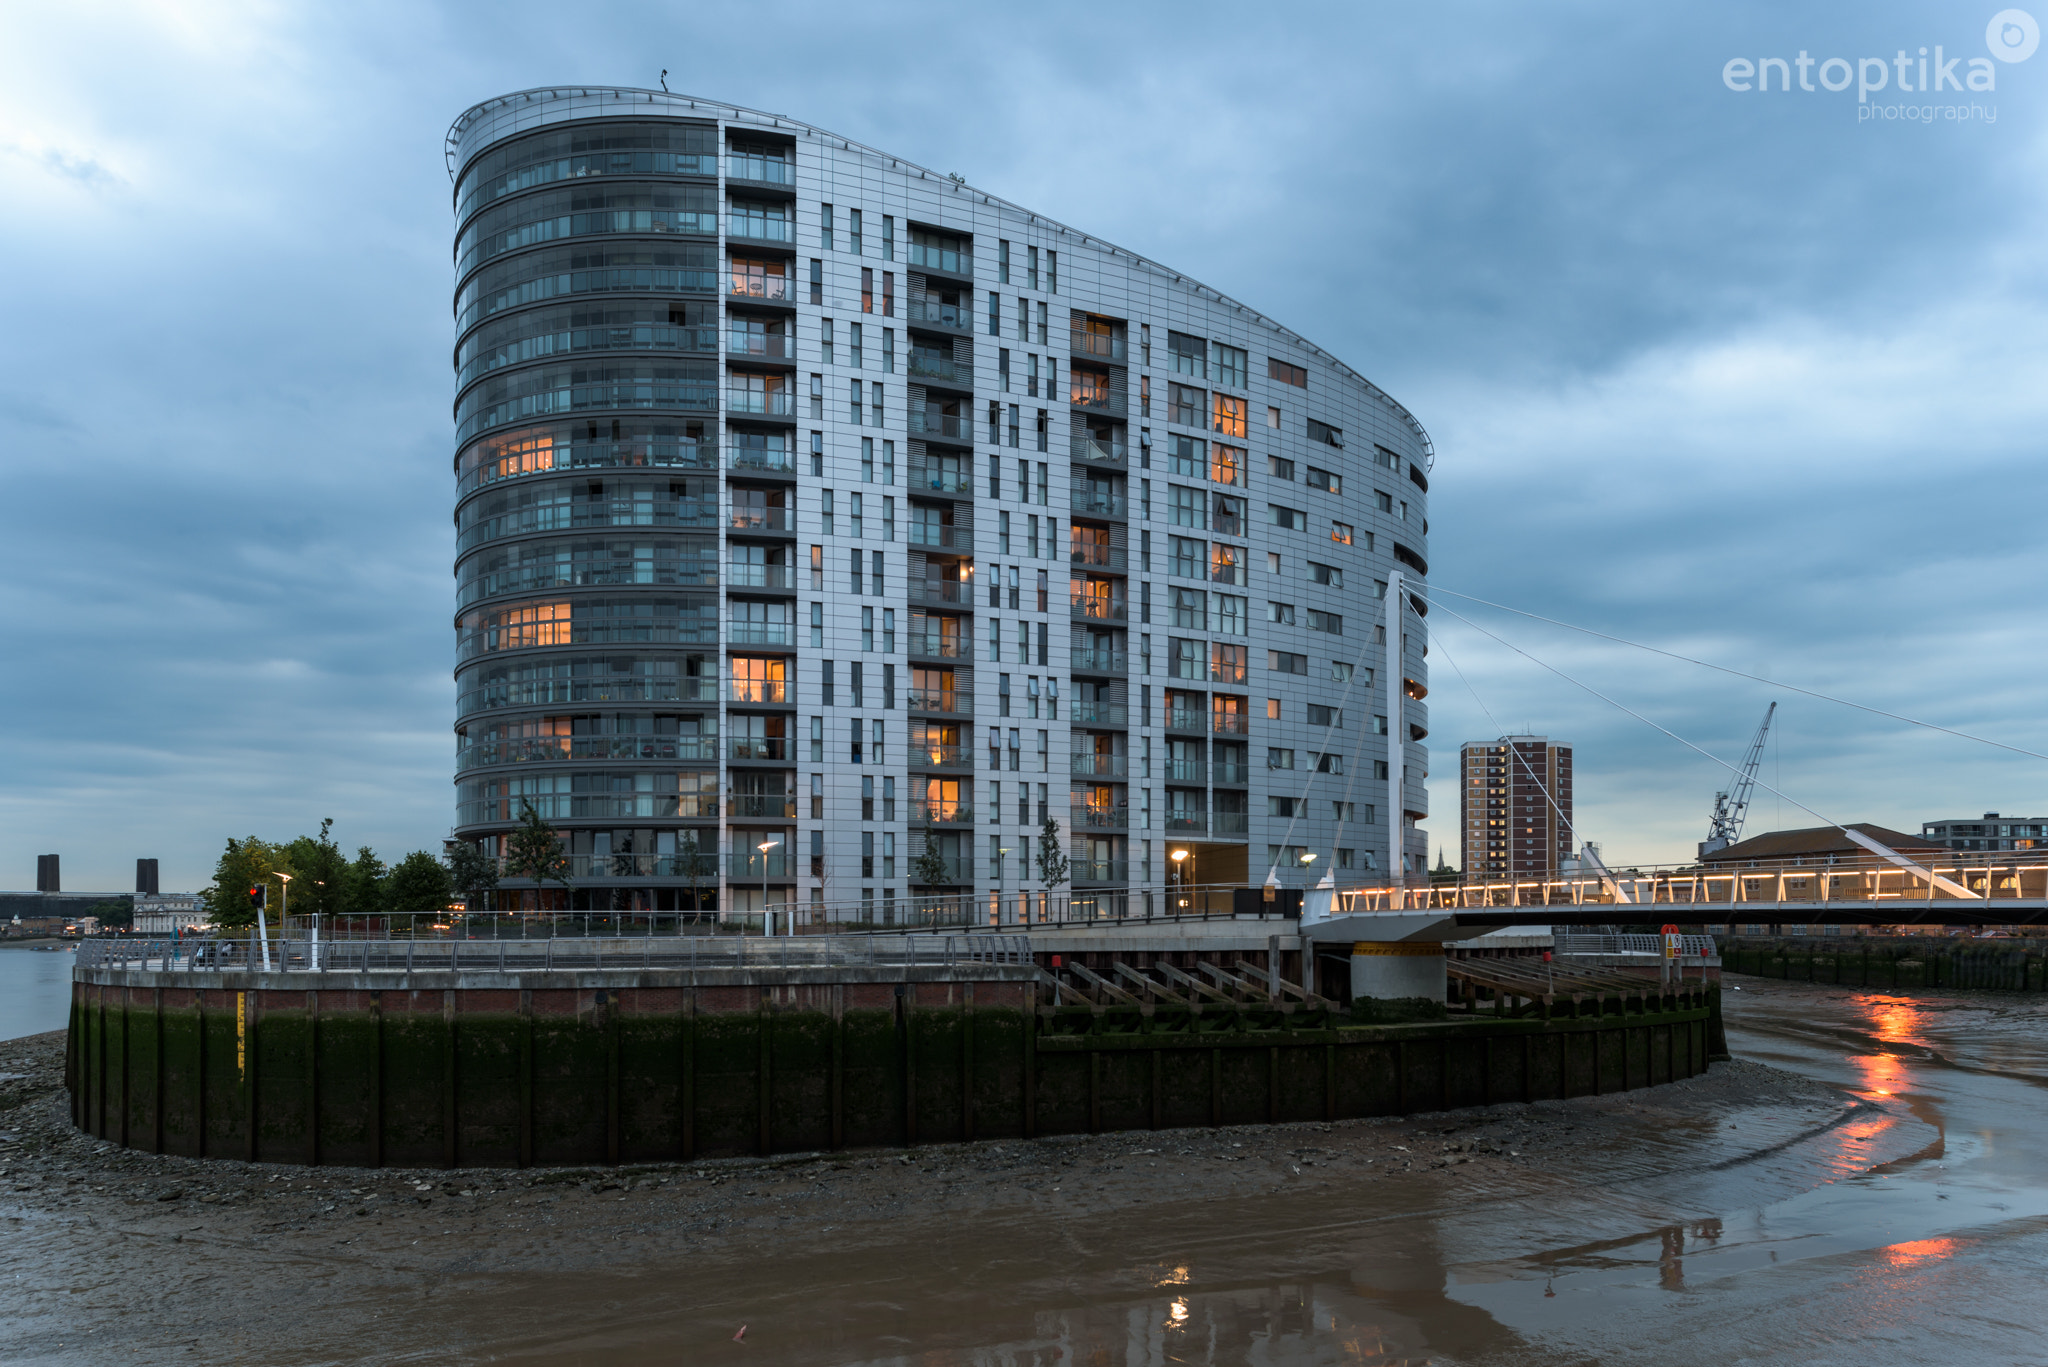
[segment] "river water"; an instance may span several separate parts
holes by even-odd
[[[65,1028],[69,1010],[74,952],[68,945],[54,951],[0,946],[0,1041]]]

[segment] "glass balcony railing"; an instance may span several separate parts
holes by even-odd
[[[1208,763],[1204,760],[1198,759],[1168,759],[1165,763],[1164,777],[1168,782],[1202,784],[1207,782]]]
[[[1072,353],[1119,363],[1126,361],[1126,340],[1120,337],[1074,329],[1070,333],[1070,349]]]
[[[758,275],[747,273],[734,273],[729,280],[729,295],[733,298],[795,303],[797,298],[795,281],[787,275]]]
[[[949,494],[972,494],[972,471],[941,466],[913,465],[910,480],[910,487],[915,490],[927,490]]]
[[[966,442],[973,441],[972,419],[968,416],[952,415],[913,408],[908,414],[907,430],[915,435],[936,436]]]
[[[1243,836],[1248,834],[1248,814],[1239,812],[1216,812],[1211,817],[1211,833],[1217,835],[1227,835]]]
[[[1166,717],[1166,727],[1171,730],[1200,732],[1208,729],[1208,715],[1203,711],[1175,708],[1169,708]]]
[[[757,214],[736,210],[728,216],[727,237],[789,245],[794,243],[793,222],[789,218]]]
[[[923,745],[913,744],[908,747],[908,761],[911,767],[926,769],[973,769],[974,752],[968,747],[959,745]]]
[[[456,768],[463,769],[488,766],[571,760],[645,760],[717,762],[719,744],[715,736],[598,735],[594,736],[543,736],[481,741],[460,748]]]
[[[1164,829],[1169,832],[1188,834],[1198,834],[1207,832],[1206,814],[1198,811],[1168,810],[1164,820]]]
[[[730,524],[731,530],[743,532],[754,531],[760,532],[794,530],[794,518],[789,510],[781,507],[743,506],[731,509]]]
[[[795,338],[780,334],[769,334],[737,331],[728,334],[726,350],[729,356],[745,359],[792,360],[796,358]]]
[[[973,311],[970,305],[944,303],[936,297],[911,296],[907,301],[907,320],[913,324],[969,334],[973,328]]]
[[[727,412],[734,416],[759,416],[792,417],[795,412],[794,396],[787,389],[767,390],[729,389],[727,393]]]
[[[943,886],[956,887],[972,883],[974,876],[973,859],[968,856],[939,856],[937,860],[941,877],[940,884],[925,883],[920,861],[916,859],[910,861],[910,878],[914,886]]]
[[[907,594],[913,600],[954,605],[971,605],[973,596],[971,583],[939,580],[911,580]]]
[[[964,659],[969,657],[971,643],[967,638],[927,633],[911,633],[907,640],[908,653],[915,656],[944,659]]]
[[[1127,566],[1127,554],[1125,550],[1103,543],[1085,542],[1070,544],[1070,563],[1077,566],[1100,567],[1123,572]]]
[[[733,818],[791,820],[796,818],[797,805],[794,797],[786,795],[739,794],[727,798],[727,815]]]
[[[1128,601],[1084,594],[1070,596],[1070,613],[1072,618],[1100,621],[1128,621]]]
[[[793,475],[796,469],[794,453],[788,450],[735,447],[732,452],[728,468],[735,470],[755,470]]]
[[[1071,510],[1075,515],[1122,519],[1128,516],[1128,497],[1103,485],[1076,483],[1071,490]]]
[[[1085,438],[1070,444],[1070,455],[1073,460],[1104,466],[1125,467],[1128,460],[1128,444],[1120,441],[1106,441],[1094,438]]]
[[[784,704],[788,701],[787,684],[783,679],[734,679],[731,684],[731,700],[736,703],[771,704]]]
[[[1070,771],[1073,776],[1123,779],[1128,776],[1128,755],[1089,753],[1072,753]]]
[[[1128,725],[1128,709],[1126,704],[1084,699],[1072,703],[1072,722],[1076,725],[1101,725],[1124,727]]]
[[[1243,786],[1248,784],[1249,769],[1245,764],[1218,761],[1214,766],[1213,782],[1220,785]]]
[[[728,566],[727,583],[728,588],[791,589],[795,588],[795,572],[790,566],[737,563]]]
[[[777,852],[764,853],[753,850],[742,852],[729,855],[727,860],[728,878],[735,882],[771,880],[787,881],[795,876],[796,856]]]
[[[972,527],[968,525],[953,525],[915,521],[910,524],[908,535],[911,545],[936,547],[943,549],[969,551],[973,549]]]
[[[911,689],[907,696],[909,710],[959,716],[973,716],[973,696],[965,691]]]
[[[938,380],[944,383],[971,386],[973,379],[972,367],[957,365],[952,358],[914,351],[908,357],[906,371],[912,377]]]
[[[1112,393],[1108,387],[1076,383],[1070,386],[1070,403],[1075,406],[1097,411],[1121,411],[1120,405],[1114,404]]]
[[[1246,712],[1213,712],[1212,729],[1216,734],[1248,735],[1249,727],[1249,717]]]
[[[733,622],[728,625],[728,644],[742,646],[767,646],[792,647],[794,642],[794,628],[792,624],[781,623]]]
[[[1129,829],[1128,807],[1077,806],[1070,808],[1070,824],[1074,829],[1107,830],[1120,830]]]
[[[727,178],[759,183],[793,187],[795,183],[794,166],[788,159],[732,154],[727,157]]]
[[[1110,649],[1078,648],[1070,653],[1070,669],[1099,673],[1123,674],[1128,672],[1128,655],[1126,651]]]
[[[1129,865],[1127,860],[1100,860],[1074,859],[1070,866],[1072,881],[1083,883],[1127,884],[1129,880]]]
[[[735,761],[760,762],[785,762],[793,753],[786,737],[753,737],[743,736],[729,738],[728,757]]]
[[[972,824],[975,819],[973,806],[960,802],[913,802],[911,815],[912,821],[920,823],[928,821],[934,824]]]

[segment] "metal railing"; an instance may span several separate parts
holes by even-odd
[[[1207,831],[1206,813],[1181,810],[1169,810],[1165,815],[1162,828],[1171,833],[1201,834]]]
[[[734,448],[728,465],[730,469],[743,471],[756,470],[793,474],[796,468],[794,452],[788,451],[766,450],[742,448]]]
[[[973,548],[973,533],[971,524],[959,525],[930,523],[921,521],[911,521],[908,531],[908,544],[971,552]]]
[[[1128,756],[1123,754],[1108,754],[1082,752],[1070,754],[1070,772],[1071,776],[1112,778],[1124,778],[1128,776]]]
[[[906,649],[910,655],[927,658],[950,659],[965,659],[971,656],[971,642],[968,638],[927,633],[912,633],[907,637]]]
[[[1192,784],[1202,784],[1207,782],[1208,766],[1206,760],[1187,758],[1169,758],[1164,763],[1164,780],[1171,783]]]
[[[1128,601],[1084,593],[1072,593],[1070,597],[1070,616],[1075,619],[1106,621],[1128,621]]]
[[[974,755],[971,747],[959,745],[925,745],[913,744],[908,747],[908,765],[915,769],[949,769],[972,770]]]
[[[741,703],[768,704],[782,704],[787,702],[787,680],[734,679],[731,684],[731,701]]]
[[[919,409],[912,409],[908,414],[907,430],[914,434],[943,437],[961,441],[971,441],[973,437],[972,418],[968,416],[947,415]]]
[[[727,164],[727,178],[792,187],[795,183],[794,163],[786,159],[734,154],[729,154]]]
[[[790,739],[783,737],[743,737],[729,738],[728,757],[735,761],[783,761],[793,756]]]
[[[1113,808],[1082,806],[1070,808],[1070,825],[1077,830],[1125,830],[1129,828],[1129,811],[1127,807],[1117,807]]]
[[[1128,503],[1127,496],[1100,485],[1077,482],[1071,488],[1071,512],[1082,515],[1100,517],[1121,518],[1127,517]]]
[[[1077,699],[1072,705],[1071,722],[1075,725],[1101,725],[1121,728],[1127,726],[1128,708],[1126,704],[1084,699]]]
[[[741,388],[729,388],[727,394],[727,413],[738,416],[772,416],[789,417],[795,414],[794,395],[786,389],[759,391]]]
[[[1070,544],[1070,564],[1077,566],[1106,568],[1118,571],[1126,570],[1128,553],[1122,548],[1091,542]]]
[[[727,586],[735,588],[792,589],[796,587],[795,570],[789,566],[736,562],[729,565],[727,573]]]
[[[787,531],[795,529],[795,519],[792,510],[780,507],[755,508],[736,507],[731,510],[729,521],[730,528],[735,531]],[[756,461],[742,467],[736,459],[734,468],[765,469],[778,469],[783,468],[768,461]]]
[[[739,794],[727,798],[727,815],[731,818],[781,820],[795,820],[797,812],[797,804],[794,796],[758,794]]]
[[[924,352],[912,351],[907,358],[906,371],[910,376],[938,380],[953,384],[971,385],[973,380],[973,369],[971,365],[958,365],[952,358]]]
[[[747,646],[779,646],[788,647],[794,645],[794,627],[790,624],[773,623],[729,622],[727,636],[728,644]]]
[[[1073,649],[1070,655],[1070,669],[1087,672],[1121,674],[1128,673],[1128,655],[1127,651],[1084,648]]]
[[[972,584],[956,581],[911,579],[907,589],[907,596],[913,600],[958,605],[968,605],[972,603]]]
[[[795,360],[796,356],[795,338],[782,334],[768,334],[736,331],[728,334],[727,355],[735,357],[753,359]]]
[[[728,293],[732,298],[795,302],[797,293],[796,283],[791,277],[784,275],[757,276],[738,274],[730,277]]]
[[[1128,456],[1127,442],[1107,442],[1092,438],[1085,438],[1070,444],[1070,457],[1074,460],[1092,464],[1122,467],[1127,464]]]
[[[1070,329],[1070,351],[1074,354],[1084,355],[1122,363],[1126,358],[1126,339],[1118,336],[1088,332],[1081,329]]]
[[[1211,833],[1215,835],[1230,836],[1243,836],[1248,834],[1248,814],[1243,812],[1219,812],[1211,813]]]
[[[1667,951],[1661,934],[1601,934],[1565,933],[1555,937],[1555,951],[1562,955],[1639,955],[1663,957]],[[1680,956],[1685,958],[1718,957],[1719,950],[1711,936],[1697,933],[1684,933],[1678,936]]]
[[[923,326],[965,333],[972,331],[974,322],[972,306],[963,304],[946,304],[935,298],[913,295],[908,297],[906,315],[907,321]]]
[[[973,824],[975,819],[974,808],[968,804],[957,802],[933,802],[913,801],[911,814],[912,820],[920,823],[928,821],[937,824]]]
[[[912,689],[907,693],[907,705],[910,710],[962,716],[973,716],[973,695],[964,691],[936,691]]]
[[[1244,712],[1212,711],[1212,729],[1215,734],[1247,735],[1249,730],[1249,714]]]
[[[951,494],[972,494],[973,478],[971,468],[953,469],[913,463],[907,486],[914,491],[930,491]]]
[[[1168,708],[1164,725],[1170,730],[1187,731],[1205,731],[1209,729],[1209,715],[1206,711],[1176,708]]]

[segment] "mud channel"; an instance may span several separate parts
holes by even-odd
[[[463,1172],[298,1168],[135,1155],[77,1136],[66,1123],[60,1034],[0,1043],[0,1358],[9,1363],[517,1363],[553,1367],[732,1361],[783,1364],[1423,1364],[2048,1362],[2040,1284],[2048,1260],[2048,1010],[2002,993],[1879,995],[1749,979],[1728,995],[1733,1064],[1655,1091],[1372,1122],[1154,1132],[611,1170]]]

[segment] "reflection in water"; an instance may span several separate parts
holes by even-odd
[[[1896,1269],[1912,1269],[1949,1256],[1961,1246],[1959,1241],[1951,1236],[1902,1242],[1887,1247],[1879,1251],[1887,1266]]]

